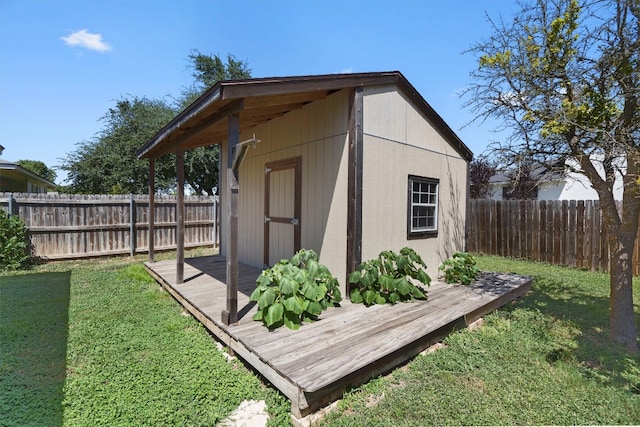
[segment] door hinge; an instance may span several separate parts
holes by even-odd
[[[299,225],[299,219],[297,218],[292,218],[290,222],[291,222],[291,224],[295,225]]]

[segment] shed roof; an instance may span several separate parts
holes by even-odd
[[[256,126],[292,111],[341,89],[376,85],[395,84],[419,108],[422,113],[439,131],[461,156],[470,161],[474,155],[455,133],[399,71],[386,72],[336,74],[289,77],[258,78],[242,80],[226,80],[217,83],[181,112],[137,151],[138,158],[156,158],[174,151],[179,146],[185,150],[221,142],[227,139],[226,117],[232,113],[238,113],[240,117],[240,132],[249,131]]]

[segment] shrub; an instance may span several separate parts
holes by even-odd
[[[282,260],[272,267],[263,271],[257,280],[257,286],[249,300],[258,302],[258,311],[252,319],[263,322],[269,329],[274,329],[284,325],[291,329],[295,330],[299,328],[303,321],[313,321],[329,306],[337,305],[342,300],[337,279],[331,275],[327,267],[319,263],[318,255],[314,251],[302,249],[289,260]]]
[[[440,265],[439,270],[443,271],[446,284],[447,283],[461,283],[465,285],[468,285],[477,278],[480,271],[476,266],[476,260],[471,254],[459,252],[455,252],[452,257],[446,260]]]
[[[395,303],[399,301],[409,301],[414,299],[428,299],[423,289],[413,284],[411,279],[416,280],[426,286],[430,284],[431,279],[425,271],[426,265],[421,258],[413,249],[406,247],[397,254],[391,251],[384,251],[379,254],[378,258],[361,263],[356,270],[349,275],[349,283],[357,286],[351,290],[350,296],[353,303],[363,303],[368,306],[375,304]]]
[[[0,210],[0,269],[5,270],[16,270],[25,266],[30,259],[28,237],[27,229],[23,221],[18,216],[10,216],[4,211]]]

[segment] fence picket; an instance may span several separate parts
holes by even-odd
[[[53,259],[119,254],[133,254],[148,251],[149,235],[149,199],[147,195],[77,195],[0,193],[0,209],[8,210],[9,206],[27,225],[34,255],[38,257]],[[185,200],[185,247],[212,245],[219,235],[217,216],[213,214],[217,209],[217,196],[210,197],[188,196]],[[157,249],[172,249],[176,247],[175,228],[176,196],[156,196],[156,221],[155,232]]]
[[[468,232],[467,250],[472,252],[522,258],[593,270],[607,270],[609,266],[607,234],[603,226],[599,201],[563,201],[505,200],[501,201],[485,200],[470,200],[468,211],[469,217],[467,222]],[[634,275],[640,275],[640,237],[636,241],[633,262]]]

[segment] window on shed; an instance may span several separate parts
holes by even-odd
[[[408,181],[408,238],[411,239],[417,238],[432,237],[437,235],[438,219],[438,200],[439,180],[435,179],[410,175]]]

